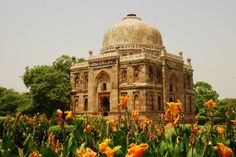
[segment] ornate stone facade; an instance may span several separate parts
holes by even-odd
[[[184,105],[184,112],[189,118],[193,117],[193,111],[194,107],[193,100],[193,71],[190,58],[185,65],[182,52],[176,55],[166,51],[164,46],[163,46],[161,34],[157,29],[143,21],[134,14],[129,14],[119,23],[109,28],[104,37],[103,44],[100,54],[96,56],[94,56],[91,50],[86,62],[82,63],[73,62],[71,69],[71,78],[73,110],[74,112],[79,114],[88,113],[97,114],[102,112],[106,116],[116,116],[118,111],[118,105],[120,95],[128,95],[129,97],[128,106],[129,110],[138,110],[143,117],[155,117],[164,111],[166,102],[180,100]]]

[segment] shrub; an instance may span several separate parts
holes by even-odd
[[[53,134],[55,139],[58,139],[62,144],[66,138],[72,131],[74,127],[73,125],[66,125],[62,128],[58,125],[54,125],[56,126],[52,126],[48,129],[48,133],[52,132]]]
[[[7,118],[8,117],[0,117],[0,139],[2,139],[4,130],[4,124]]]
[[[220,124],[224,123],[224,119],[220,117],[214,117],[213,121],[215,125],[216,124]]]
[[[198,124],[203,125],[207,122],[207,118],[204,116],[199,116],[198,119]]]

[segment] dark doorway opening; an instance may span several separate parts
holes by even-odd
[[[174,100],[171,96],[169,99],[169,102],[174,102]]]
[[[85,98],[84,107],[84,111],[88,111],[88,98]]]
[[[108,112],[110,111],[110,102],[108,97],[103,97],[101,101],[101,107],[103,116],[108,116]]]

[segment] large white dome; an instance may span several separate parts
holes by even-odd
[[[108,49],[111,47],[117,46],[135,44],[133,45],[146,46],[157,47],[161,48],[163,46],[162,39],[160,32],[154,27],[147,23],[143,21],[138,17],[134,14],[128,14],[121,22],[110,27],[105,33],[103,40],[103,49]]]

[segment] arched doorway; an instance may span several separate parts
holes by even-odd
[[[108,116],[108,114],[110,111],[110,100],[111,84],[111,80],[110,76],[108,72],[102,70],[96,77],[96,86],[95,91],[98,95],[97,96],[97,101],[98,105],[97,109],[98,112],[102,113],[103,116]]]
[[[85,98],[84,103],[84,111],[88,111],[88,98]]]
[[[170,75],[169,82],[169,89],[168,87],[169,91],[169,102],[175,102],[178,98],[179,100],[180,92],[179,94],[180,90],[179,92],[180,86],[179,79],[176,73],[174,72]]]
[[[108,112],[110,111],[110,102],[109,97],[101,97],[101,111],[103,116],[108,116]]]

